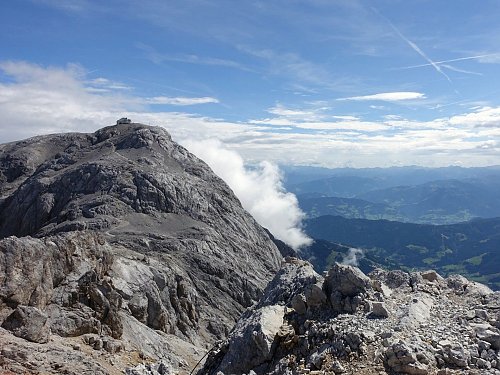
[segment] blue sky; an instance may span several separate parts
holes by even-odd
[[[197,0],[165,1],[18,0],[3,2],[0,18],[0,141],[4,142],[37,134],[65,131],[91,131],[114,122],[117,117],[128,116],[134,121],[165,126],[180,143],[213,138],[238,152],[249,162],[268,160],[278,163],[364,167],[369,166],[414,165],[434,166],[453,165],[474,166],[500,164],[500,1],[400,1],[396,0],[220,1]]]

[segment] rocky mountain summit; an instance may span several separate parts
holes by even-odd
[[[500,292],[493,292],[483,285],[469,281],[461,276],[451,276],[445,279],[433,271],[409,273],[376,269],[367,276],[355,267],[335,264],[324,277],[317,274],[309,263],[293,258],[286,258],[286,262],[266,289],[259,303],[245,312],[227,339],[221,342],[209,355],[204,367],[198,374],[258,374],[411,374],[415,375],[434,374],[500,374]]]
[[[164,129],[131,123],[104,128],[92,134],[73,133],[41,136],[0,146],[0,368],[2,373],[37,373],[94,374],[123,373],[125,368],[157,361],[181,373],[187,373],[217,339],[225,337],[243,311],[258,301],[262,291],[278,269],[282,255],[267,234],[243,208],[228,186],[210,170],[208,166],[173,141]]]

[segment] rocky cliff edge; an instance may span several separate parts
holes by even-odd
[[[471,282],[460,276],[451,276],[445,279],[434,271],[408,273],[400,271],[375,270],[367,276],[355,267],[335,264],[324,277],[315,273],[310,264],[293,258],[288,258],[279,272],[267,288],[260,302],[243,315],[227,339],[220,342],[210,354],[205,366],[198,374],[258,374],[326,374],[411,374],[415,375],[436,374],[500,374],[500,292],[493,292],[483,285]]]
[[[8,373],[121,373],[128,366],[162,360],[167,367],[186,374],[216,340],[226,336],[244,309],[258,301],[263,289],[279,267],[281,255],[267,234],[243,208],[228,186],[210,170],[208,166],[173,141],[164,129],[137,124],[123,124],[105,128],[91,134],[73,133],[41,136],[0,146],[0,356],[0,366]]]

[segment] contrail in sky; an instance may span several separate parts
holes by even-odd
[[[451,83],[452,83],[452,81],[449,76],[445,73],[443,71],[439,65],[428,57],[415,43],[411,41],[407,38],[389,21],[390,25],[393,29],[409,46],[426,60],[428,61],[428,66],[432,66],[436,71],[442,75]]]
[[[458,58],[440,61],[435,61],[434,64],[438,65],[453,62],[469,60],[473,60],[483,58],[485,57],[500,56],[500,53],[491,53],[493,54],[488,54]],[[408,69],[417,68],[421,67],[432,66],[431,62],[426,64],[423,64],[404,67],[398,68],[396,69]]]
[[[372,7],[373,10],[380,16],[386,20],[386,21],[401,39],[404,41],[416,52],[429,63],[424,65],[431,66],[439,73],[445,77],[450,83],[453,83],[449,76],[442,71],[441,67],[432,60],[413,42],[403,35],[395,25],[387,18],[380,13],[377,9]]]
[[[447,64],[441,64],[441,66],[453,71],[461,73],[483,76],[483,74],[478,72],[468,71],[470,70],[460,69],[455,67]]]

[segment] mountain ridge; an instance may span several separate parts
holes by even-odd
[[[500,369],[500,314],[500,293],[494,293],[486,287],[456,275],[445,279],[434,271],[417,272],[387,271],[376,269],[367,276],[355,267],[335,263],[323,277],[316,273],[309,263],[293,259],[285,259],[281,269],[266,289],[261,300],[242,316],[227,339],[215,346],[199,375],[234,374],[318,374],[356,374],[363,375],[382,374],[437,375],[458,374],[498,374]]]
[[[485,283],[496,289],[500,288],[498,270],[500,262],[500,254],[497,249],[500,244],[500,218],[482,219],[462,223],[446,225],[416,224],[384,220],[348,219],[338,216],[327,216],[315,218],[306,220],[305,229],[306,233],[312,237],[363,249],[365,256],[375,263],[391,268],[419,269],[434,268],[446,275],[454,273],[460,273]]]
[[[215,340],[226,335],[243,310],[255,302],[279,266],[281,255],[267,233],[243,208],[229,187],[203,162],[174,142],[163,128],[131,123],[107,127],[90,134],[78,133],[41,136],[0,146],[0,279],[0,319],[5,329],[0,334],[3,340],[12,332],[24,335],[25,328],[14,329],[7,323],[11,315],[36,314],[49,328],[49,335],[64,346],[79,337],[87,337],[83,348],[93,347],[96,351],[116,355],[114,361],[123,365],[130,353],[158,360],[163,359],[179,370],[191,366]],[[111,353],[104,348],[103,339],[110,347],[123,346],[119,353]],[[93,366],[114,368],[107,359],[104,364],[93,362]],[[37,283],[23,283],[30,276]],[[12,339],[11,344],[19,350],[19,345]]]
[[[0,368],[8,373],[157,375],[193,373],[205,357],[198,374],[288,374],[387,373],[427,374],[439,371],[444,374],[460,373],[464,369],[494,374],[500,366],[499,293],[457,275],[444,279],[434,271],[411,272],[377,270],[368,277],[357,268],[333,263],[324,277],[318,274],[289,247],[275,239],[248,214],[226,184],[201,161],[173,141],[164,129],[131,123],[107,127],[90,134],[49,135],[0,146]],[[349,252],[349,247],[318,240],[317,251],[335,253],[330,262]]]
[[[491,218],[500,216],[500,200],[497,193],[500,187],[500,177],[495,175],[487,175],[476,178],[435,180],[416,185],[396,185],[382,188],[373,184],[369,178],[365,177],[364,181],[368,188],[363,185],[356,187],[361,190],[355,195],[350,187],[354,182],[349,182],[347,186],[334,188],[340,191],[329,191],[331,184],[328,179],[323,181],[326,185],[326,190],[319,186],[316,192],[308,192],[297,195],[300,207],[311,217],[326,215],[337,215],[349,218],[383,219],[406,222],[428,224],[452,224],[479,218]],[[351,192],[350,197],[344,197],[348,194],[341,194],[344,188]],[[333,177],[333,181],[338,181],[337,177]],[[353,177],[347,177],[348,182]],[[337,192],[341,196],[334,196]]]

